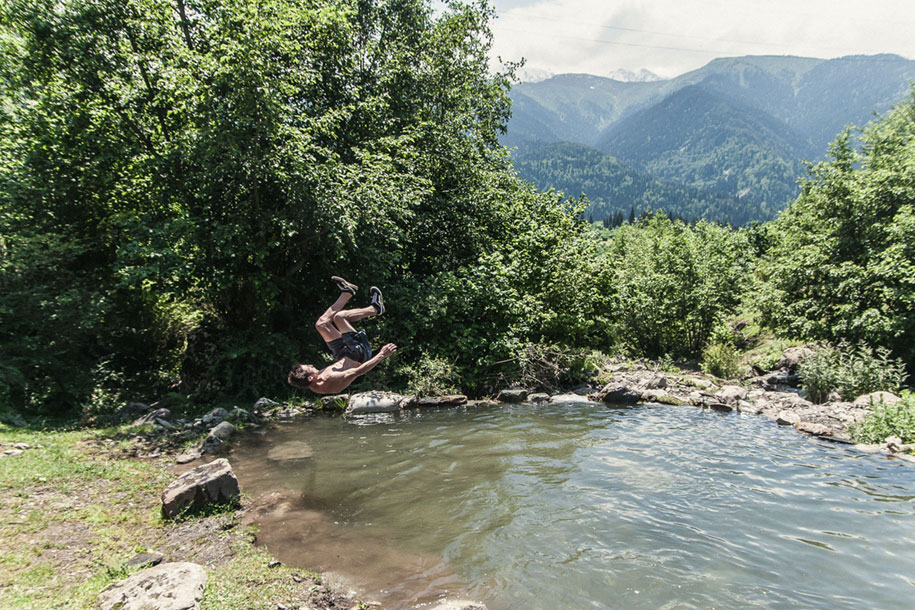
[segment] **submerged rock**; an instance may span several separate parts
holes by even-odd
[[[164,563],[138,572],[128,578],[105,589],[98,597],[98,610],[192,610],[198,608],[207,582],[207,573],[200,565],[187,562]]]
[[[303,441],[292,441],[273,447],[268,451],[267,458],[274,461],[283,461],[305,459],[314,457],[314,451],[310,445]]]
[[[173,517],[183,512],[192,512],[210,505],[237,503],[240,497],[240,491],[238,481],[228,461],[222,458],[190,470],[168,485],[162,493],[162,513],[167,518]]]
[[[529,402],[537,404],[549,401],[550,399],[550,395],[546,393],[541,392],[537,393],[533,393],[528,395],[527,399]]]
[[[468,400],[466,395],[458,394],[453,395],[433,396],[418,398],[412,404],[412,406],[419,407],[448,407],[461,406],[466,404]]]

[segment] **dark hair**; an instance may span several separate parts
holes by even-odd
[[[308,389],[311,377],[304,369],[303,365],[296,365],[289,373],[287,379],[288,383],[294,387],[301,389]]]

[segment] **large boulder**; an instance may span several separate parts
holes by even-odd
[[[346,415],[359,415],[377,413],[388,413],[399,412],[407,402],[407,397],[396,393],[376,391],[360,393],[351,396],[345,412]]]
[[[747,389],[740,386],[732,385],[725,385],[719,392],[715,394],[716,398],[722,403],[736,407],[740,400],[746,400],[748,393]]]
[[[780,369],[785,368],[791,371],[796,371],[800,363],[809,356],[813,354],[815,350],[810,346],[804,345],[786,349],[783,353],[782,357],[778,363],[776,368]]]
[[[508,403],[520,403],[525,401],[529,395],[529,391],[525,389],[502,389],[497,396],[497,401]]]
[[[207,573],[200,565],[187,562],[175,562],[162,564],[139,571],[126,579],[107,588],[98,597],[98,610],[192,610],[198,608],[207,582]]]
[[[893,405],[901,401],[901,398],[889,392],[879,391],[859,396],[854,400],[854,404],[859,406],[870,407],[882,403],[889,405]]]
[[[641,392],[630,388],[624,385],[610,383],[603,387],[596,397],[605,403],[612,404],[637,404],[641,399]]]
[[[228,461],[222,458],[195,468],[185,473],[166,487],[162,494],[162,513],[167,519],[186,512],[194,512],[209,505],[230,504],[238,503],[240,492],[238,481]]]

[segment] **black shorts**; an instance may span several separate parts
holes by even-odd
[[[341,337],[328,342],[327,345],[331,352],[335,361],[339,360],[344,357],[350,358],[360,363],[363,363],[372,358],[372,352],[364,330],[354,332],[343,333]]]

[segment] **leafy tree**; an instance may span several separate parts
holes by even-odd
[[[612,239],[608,253],[613,265],[613,318],[617,341],[638,353],[653,356],[695,357],[702,351],[714,331],[736,307],[744,290],[749,264],[749,248],[744,234],[702,221],[692,226],[660,214],[643,216],[637,223],[622,225]]]
[[[770,324],[789,335],[835,342],[843,340],[890,348],[894,356],[902,357],[910,368],[915,362],[915,161],[915,90],[907,100],[860,132],[861,150],[855,148],[848,130],[837,138],[830,149],[831,159],[811,167],[800,197],[778,219],[772,232],[774,240],[769,257],[761,269],[766,285],[761,304]]]

